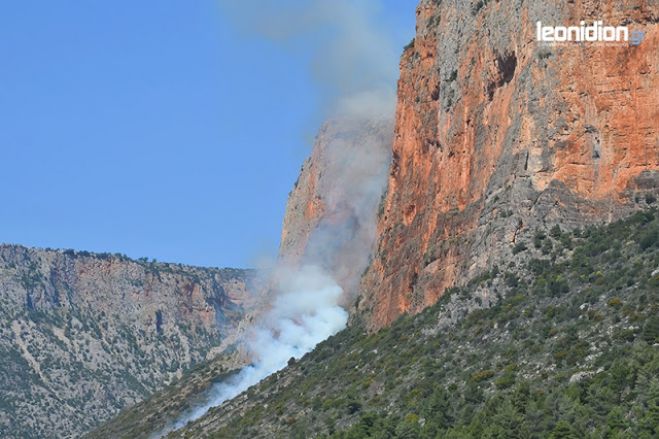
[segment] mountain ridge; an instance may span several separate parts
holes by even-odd
[[[0,348],[2,352],[0,386],[3,390],[3,402],[0,408],[0,432],[3,437],[63,437],[76,436],[113,415],[121,408],[134,404],[177,377],[194,364],[213,358],[233,343],[258,295],[258,280],[253,270],[216,269],[129,259],[125,255],[68,250],[39,249],[4,243],[0,248]],[[238,364],[237,357],[227,358],[227,364]]]

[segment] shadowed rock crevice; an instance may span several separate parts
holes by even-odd
[[[510,82],[514,76],[517,63],[517,59],[515,53],[507,53],[503,55],[498,55],[496,58],[496,65],[498,72],[498,78],[494,81],[490,82],[487,88],[488,90],[488,97],[490,101],[493,99],[495,90]]]

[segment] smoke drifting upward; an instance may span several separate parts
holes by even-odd
[[[284,368],[291,358],[299,358],[311,350],[319,343],[344,328],[348,318],[347,312],[337,304],[343,291],[332,278],[317,267],[311,266],[304,266],[292,271],[282,268],[278,269],[275,288],[282,293],[275,297],[269,309],[262,317],[261,323],[250,329],[245,345],[252,362],[230,378],[212,388],[205,404],[196,407],[181,416],[178,420],[151,437],[160,438],[203,416],[210,409],[234,397],[273,373]]]
[[[380,0],[247,0],[243,1],[219,0],[223,10],[243,33],[266,39],[309,59],[310,74],[317,84],[322,104],[321,114],[328,120],[318,136],[312,153],[289,200],[284,227],[305,230],[306,236],[293,246],[298,248],[291,253],[283,235],[279,262],[288,266],[315,265],[332,275],[348,296],[340,299],[344,305],[354,299],[359,277],[366,267],[375,234],[377,210],[386,183],[391,154],[396,81],[398,72],[398,51],[391,37],[391,30],[384,27]],[[307,211],[308,206],[295,206],[296,198],[319,200],[323,212],[303,218],[308,224],[288,220],[296,209]],[[311,188],[314,193],[302,194],[307,188]]]
[[[324,117],[349,117],[386,118],[393,116],[395,101],[395,87],[398,71],[398,51],[390,37],[391,32],[378,21],[381,4],[375,0],[246,0],[242,1],[220,0],[222,8],[240,28],[243,32],[268,39],[298,53],[303,57],[310,57],[310,71],[318,86],[322,99]]]
[[[270,310],[265,314],[265,322],[251,329],[247,346],[252,362],[226,381],[214,386],[206,403],[187,413],[171,426],[156,436],[160,437],[204,415],[210,408],[236,396],[248,388],[275,372],[285,367],[291,358],[299,358],[314,348],[317,344],[345,327],[348,317],[346,311],[336,304],[343,291],[331,278],[316,267],[305,266],[294,272],[281,271],[278,276],[280,283],[276,289],[287,292],[276,297]]]
[[[391,119],[377,120],[362,118],[342,118],[325,124],[318,136],[311,158],[306,163],[298,185],[289,199],[288,214],[284,227],[286,232],[282,239],[281,261],[294,264],[299,261],[306,264],[315,264],[329,272],[344,290],[341,304],[350,304],[357,294],[359,279],[367,265],[375,237],[377,211],[387,179],[390,160],[393,125]],[[308,236],[296,236],[296,230],[304,230],[306,221],[310,221]],[[309,217],[309,200],[318,213]],[[313,192],[309,193],[309,187],[313,187]]]
[[[318,0],[293,1],[267,0],[234,2],[229,0],[220,2],[242,29],[294,48],[301,45],[314,54],[310,69],[318,82],[325,105],[323,113],[332,120],[325,124],[317,138],[311,158],[306,162],[299,180],[289,198],[278,265],[270,275],[271,293],[257,324],[247,332],[244,342],[251,363],[232,377],[212,388],[207,402],[184,414],[170,426],[155,436],[160,437],[201,417],[212,407],[219,405],[287,365],[290,358],[300,358],[321,342],[347,326],[348,314],[344,308],[354,299],[360,275],[366,267],[375,236],[377,209],[386,183],[391,151],[397,57],[385,34],[372,21],[378,6],[376,1]],[[307,215],[309,203],[319,203],[318,213]]]

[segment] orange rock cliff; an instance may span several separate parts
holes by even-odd
[[[446,287],[463,282],[510,251],[513,244],[536,229],[558,223],[567,227],[614,219],[633,209],[655,202],[659,183],[659,75],[657,7],[651,8],[647,2],[539,2],[440,2],[423,0],[417,10],[417,37],[404,51],[401,62],[393,156],[383,214],[379,217],[377,246],[373,261],[362,280],[362,298],[357,307],[372,328],[388,324],[401,313],[418,311],[436,301]],[[638,47],[577,44],[544,46],[535,41],[534,25],[538,20],[559,25],[597,19],[645,31],[645,39]]]
[[[316,139],[311,155],[303,165],[299,178],[289,196],[283,225],[280,249],[280,261],[286,266],[313,264],[321,267],[331,274],[344,290],[345,303],[347,307],[356,294],[360,277],[369,263],[369,254],[375,239],[375,220],[382,193],[386,184],[393,130],[393,121],[359,118],[359,120],[336,120],[326,123],[321,129]]]
[[[351,312],[373,330],[383,326],[405,312],[417,312],[436,301],[447,287],[465,282],[510,254],[515,243],[528,239],[538,228],[545,229],[557,223],[568,229],[619,218],[633,210],[657,204],[659,188],[659,8],[650,1],[605,2],[601,1],[546,2],[542,1],[447,1],[422,0],[417,9],[417,34],[402,54],[394,134],[387,187],[377,217],[372,254],[366,270],[360,270],[359,298]],[[304,252],[306,238],[327,213],[317,182],[324,166],[316,151],[305,165],[300,180],[289,201],[281,248],[284,257]],[[644,31],[645,37],[639,46],[571,43],[551,46],[535,42],[535,23],[539,20],[546,24],[563,25],[596,20]]]

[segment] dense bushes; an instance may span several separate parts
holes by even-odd
[[[517,249],[542,258],[529,260],[522,268],[502,261],[500,270],[495,268],[459,288],[449,289],[438,303],[418,315],[402,317],[390,327],[372,335],[356,324],[331,338],[277,376],[268,378],[253,390],[253,396],[233,410],[225,408],[204,421],[206,428],[213,426],[211,437],[313,437],[351,439],[374,438],[647,438],[659,437],[659,351],[654,344],[659,342],[659,250],[657,242],[659,215],[651,210],[605,227],[593,227],[572,232],[556,227],[532,236],[533,248]],[[484,290],[495,300],[487,308],[475,297]],[[199,433],[193,426],[181,434],[190,438]]]
[[[511,342],[480,347],[477,363],[465,366],[491,365],[512,351],[511,364],[497,368],[479,368],[467,376],[453,364],[445,377],[453,375],[456,384],[417,375],[418,386],[427,390],[411,402],[394,409],[376,406],[369,412],[367,403],[359,419],[347,430],[330,434],[334,438],[507,438],[548,437],[555,438],[608,437],[651,438],[659,434],[659,356],[653,344],[659,342],[658,292],[651,273],[659,261],[656,250],[658,223],[655,213],[650,219],[646,212],[605,229],[586,230],[570,259],[553,263],[548,260],[531,260],[528,267],[533,276],[531,299],[541,306],[548,300],[553,304],[544,306],[543,319],[550,324],[541,327],[531,319],[521,323],[529,328],[519,331],[515,338],[529,341],[541,334],[545,341],[544,349],[522,352]],[[527,297],[509,294],[503,303],[464,321],[454,341],[468,346],[473,341],[463,337],[469,333],[467,326],[476,326],[478,322],[494,320],[507,309],[519,311],[530,303]],[[537,374],[517,365],[532,362],[533,355],[541,355],[545,351],[551,355],[546,363],[536,362],[543,369]],[[562,246],[574,244],[559,228],[553,228],[549,235]],[[503,282],[513,290],[521,283],[516,275],[506,274]],[[534,247],[541,249],[550,238],[539,232],[534,239]],[[417,415],[415,425],[409,423],[409,413]],[[630,236],[639,247],[626,245]]]

